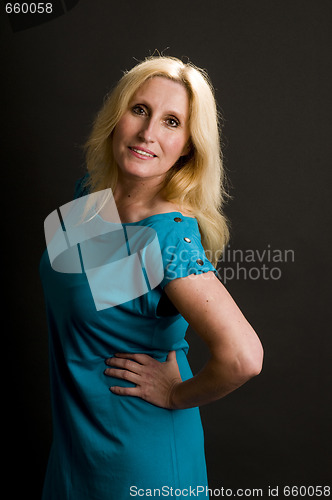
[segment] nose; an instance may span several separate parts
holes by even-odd
[[[153,118],[149,117],[144,120],[142,120],[142,124],[140,129],[138,133],[138,137],[145,142],[155,142],[156,138],[157,128],[157,124],[156,122]]]

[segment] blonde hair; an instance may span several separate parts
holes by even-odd
[[[168,171],[161,193],[166,199],[190,211],[197,219],[201,233],[203,246],[212,263],[216,264],[229,238],[228,223],[221,209],[227,196],[224,184],[225,180],[220,143],[220,123],[213,88],[206,72],[190,63],[185,63],[175,57],[151,56],[135,66],[124,74],[116,86],[106,99],[102,108],[96,118],[91,134],[86,143],[86,158],[89,175],[87,181],[88,189],[92,192],[110,188],[114,191],[117,183],[118,170],[113,156],[112,145],[112,133],[120,119],[128,108],[130,100],[141,85],[150,78],[158,76],[167,78],[183,84],[187,90],[190,104],[189,127],[191,139],[191,151],[187,156],[183,157]]]

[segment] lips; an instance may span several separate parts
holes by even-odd
[[[158,156],[151,151],[145,148],[139,147],[129,147],[130,150],[140,156],[147,158],[152,158]]]

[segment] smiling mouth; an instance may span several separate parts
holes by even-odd
[[[138,148],[130,147],[129,148],[130,150],[142,156],[149,157],[153,158],[157,156],[151,152],[146,151]]]

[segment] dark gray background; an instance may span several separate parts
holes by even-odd
[[[1,4],[2,133],[3,251],[6,303],[3,312],[4,359],[3,392],[5,434],[10,445],[6,454],[9,470],[16,472],[12,490],[39,499],[51,438],[51,423],[48,378],[47,328],[38,269],[40,256],[45,246],[43,224],[45,217],[58,206],[72,199],[74,182],[84,171],[83,144],[105,95],[122,73],[156,49],[181,58],[187,58],[210,73],[224,120],[224,154],[233,196],[226,211],[232,223],[231,249],[293,249],[295,261],[276,264],[263,260],[268,267],[278,266],[283,274],[279,280],[234,278],[226,283],[227,287],[260,336],[265,349],[264,369],[261,375],[224,399],[201,409],[205,432],[210,488],[264,488],[266,498],[268,486],[331,484],[331,303],[330,285],[331,211],[330,207],[331,153],[331,2],[327,0],[193,0],[187,1],[81,0],[77,2],[56,2],[59,16],[44,23],[45,18],[8,18]],[[197,371],[207,352],[190,330],[192,368]],[[246,265],[248,269],[263,265],[256,262]],[[235,261],[223,264],[236,269]]]

